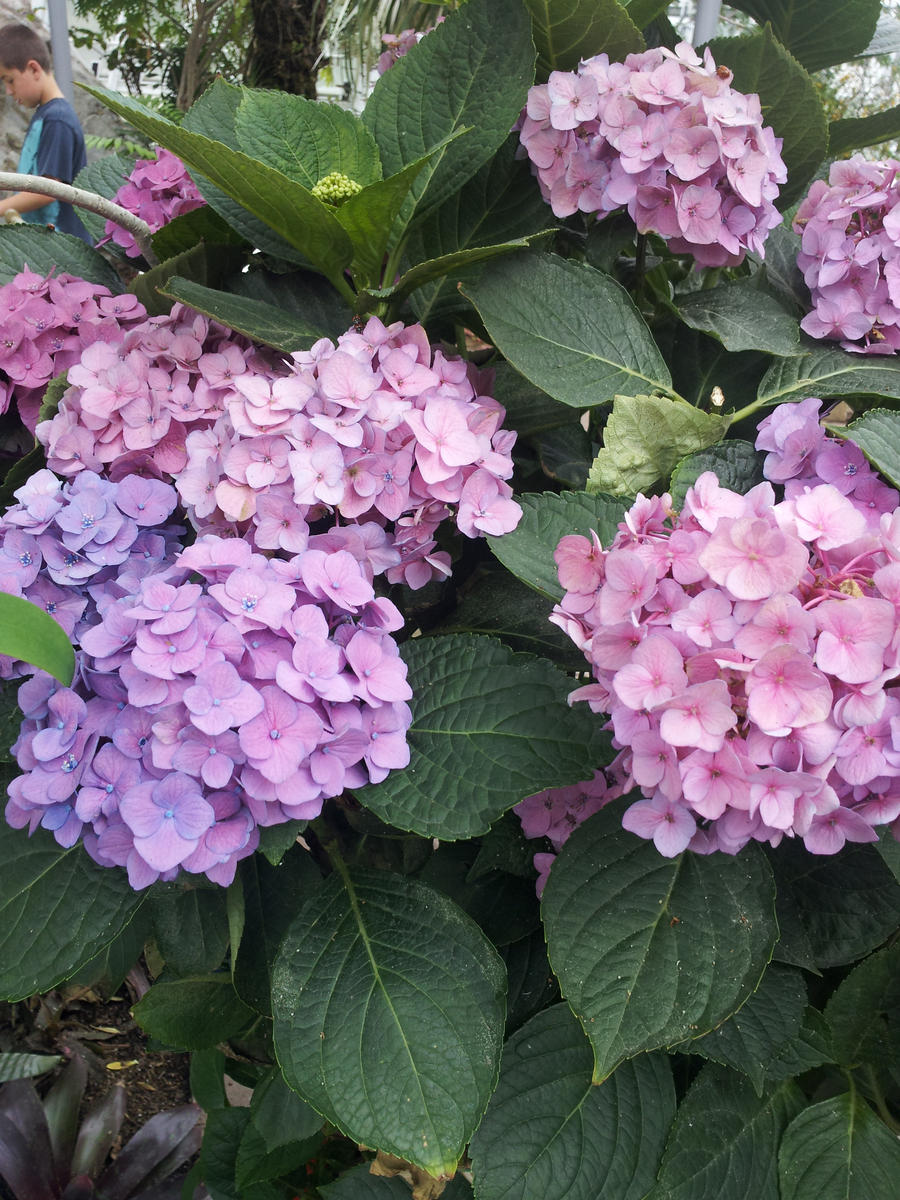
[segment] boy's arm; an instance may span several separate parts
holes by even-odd
[[[0,217],[10,210],[14,210],[20,214],[37,210],[46,206],[51,203],[51,199],[47,196],[32,192],[17,192],[4,196],[0,201]]]

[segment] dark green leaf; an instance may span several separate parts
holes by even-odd
[[[227,1105],[224,1078],[226,1060],[223,1051],[213,1047],[191,1053],[190,1061],[190,1092],[193,1099],[207,1112],[217,1109],[224,1109]]]
[[[238,1150],[235,1166],[235,1182],[242,1197],[254,1196],[257,1185],[291,1173],[308,1161],[315,1153],[321,1144],[321,1136],[314,1134],[308,1139],[294,1139],[268,1151],[263,1133],[251,1122],[244,1130]]]
[[[536,930],[532,935],[503,947],[500,952],[506,964],[508,979],[508,1004],[506,1030],[508,1035],[516,1031],[527,1021],[559,998],[559,991],[556,979],[550,967],[542,930]]]
[[[402,275],[393,285],[383,290],[383,294],[394,302],[404,299],[424,285],[436,280],[446,280],[448,286],[457,287],[462,282],[461,277],[474,266],[523,250],[531,243],[525,238],[498,245],[474,247],[457,251],[442,257],[431,259],[418,263]],[[535,237],[545,237],[543,233]]]
[[[263,1015],[271,1015],[270,984],[271,972],[279,944],[292,918],[321,882],[321,875],[308,852],[298,846],[284,855],[280,863],[274,866],[258,854],[243,861],[239,867],[244,899],[244,929],[234,969],[234,985],[242,1000]]]
[[[189,1050],[205,1049],[227,1040],[248,1025],[255,1015],[240,999],[233,988],[229,975],[219,974],[157,981],[133,1009],[135,1020],[146,1033],[169,1046]]]
[[[29,600],[0,591],[0,653],[25,662],[49,673],[67,688],[71,684],[75,668],[74,652],[70,639],[59,623],[42,608]]]
[[[717,414],[706,413],[680,400],[657,396],[616,396],[604,430],[603,445],[592,465],[588,480],[588,491],[624,496],[650,491],[656,483],[667,480],[681,459],[689,454],[704,450],[723,439],[728,422]]]
[[[232,329],[262,343],[288,353],[309,348],[327,333],[299,318],[265,302],[206,287],[199,283],[176,275],[165,282],[163,290],[165,295],[211,317]]]
[[[777,950],[779,959],[803,966],[831,967],[854,961],[880,945],[900,925],[900,887],[874,846],[867,844],[847,844],[838,854],[825,857],[809,855],[802,844],[786,841],[769,855],[778,887],[776,911],[781,935]]]
[[[853,969],[832,995],[825,1009],[825,1016],[831,1028],[833,1045],[837,1062],[844,1067],[855,1067],[864,1064],[885,1069],[900,1067],[900,1032],[897,1027],[897,1014],[900,1009],[900,941],[871,955]]]
[[[798,1076],[816,1067],[833,1061],[833,1053],[830,1042],[830,1031],[824,1017],[814,1008],[808,1006],[798,1035],[782,1048],[777,1057],[768,1062],[766,1073],[769,1080],[774,1081]]]
[[[846,118],[832,121],[829,126],[829,152],[832,157],[841,158],[855,151],[886,141],[893,141],[900,138],[900,104],[889,109],[859,118]]]
[[[804,317],[812,307],[809,291],[797,263],[797,257],[800,251],[800,236],[791,229],[786,221],[769,233],[765,247],[765,278],[767,283],[796,314]]]
[[[667,0],[629,0],[625,5],[629,16],[639,29],[644,29],[669,7]]]
[[[363,1164],[347,1172],[333,1182],[317,1189],[326,1200],[410,1200],[410,1191],[408,1184],[399,1177],[379,1177],[371,1174],[368,1165]],[[446,1200],[447,1194],[446,1188],[442,1195],[442,1200]]]
[[[827,1100],[806,1109],[791,1123],[784,1135],[779,1155],[781,1200],[895,1200],[900,1172],[900,1141],[872,1112],[854,1091]]]
[[[136,158],[112,153],[90,163],[78,174],[73,182],[75,186],[100,195],[109,200],[114,200],[117,191],[121,188],[136,165]],[[78,216],[91,236],[95,241],[104,237],[106,229],[106,218],[82,209],[78,209]]]
[[[338,172],[364,187],[383,178],[378,149],[370,132],[353,112],[330,103],[320,103],[278,90],[241,88],[239,101],[234,112],[234,130],[240,149],[310,190],[329,173]]]
[[[702,1070],[678,1110],[665,1151],[656,1187],[649,1194],[646,1200],[737,1200],[743,1196],[758,1200],[779,1200],[777,1154],[780,1135],[803,1106],[802,1094],[792,1080],[776,1085],[758,1096],[747,1079],[712,1063]]]
[[[93,958],[83,965],[71,978],[74,984],[95,989],[99,986],[104,994],[111,995],[117,991],[130,971],[137,963],[152,932],[151,905],[143,904],[127,926]]]
[[[755,989],[770,958],[777,933],[773,909],[774,887],[769,867],[762,853],[700,856],[687,852],[672,860],[661,857],[652,842],[642,841],[621,828],[622,806],[617,804],[606,807],[573,832],[554,863],[541,901],[550,958],[564,994],[581,1021],[595,1050],[594,1080],[603,1081],[619,1063],[635,1054],[707,1033],[742,1006]]]
[[[297,820],[283,822],[278,825],[264,827],[260,828],[260,838],[259,849],[271,866],[275,867],[279,866],[288,850],[296,843],[298,837],[306,827],[309,822]]]
[[[579,492],[586,487],[594,455],[594,447],[591,438],[578,421],[567,426],[558,428],[536,435],[535,442],[542,468],[545,474],[563,486]]]
[[[759,350],[778,356],[791,356],[800,352],[800,329],[798,321],[774,297],[742,280],[695,292],[679,299],[679,312],[686,325],[719,339],[730,351]]]
[[[542,198],[526,162],[515,157],[519,143],[518,134],[513,134],[467,183],[428,215],[414,225],[408,236],[405,262],[415,264],[476,247],[506,244],[541,232],[554,222],[552,211]],[[411,295],[411,305],[419,320],[424,322],[467,305],[456,289],[456,279],[443,278],[423,285]]]
[[[200,285],[213,285],[220,281],[235,265],[242,255],[235,247],[209,247],[204,244],[198,244],[174,258],[161,263],[136,277],[129,287],[145,307],[150,316],[168,313],[173,305],[167,294],[169,283],[175,277],[186,276]]]
[[[152,237],[153,248],[158,258],[164,261],[188,250],[200,242],[213,245],[246,246],[246,240],[231,228],[222,216],[208,204],[185,213],[162,226]]]
[[[8,283],[27,266],[32,271],[40,275],[65,272],[107,288],[116,295],[123,290],[123,284],[113,267],[98,253],[77,237],[33,225],[0,225],[0,285]]]
[[[774,36],[770,27],[766,26],[758,33],[737,38],[714,39],[710,45],[715,61],[732,69],[734,73],[733,87],[742,92],[759,94],[765,123],[783,140],[781,154],[788,171],[788,182],[783,186],[777,203],[783,209],[801,196],[826,154],[828,133],[826,115],[814,83],[807,72]],[[817,18],[811,23],[817,31],[825,24]],[[879,0],[861,0],[877,7]]]
[[[263,1139],[266,1149],[271,1152],[294,1141],[310,1139],[322,1128],[323,1118],[288,1087],[278,1067],[274,1067],[254,1089],[251,1104],[251,1122]]]
[[[529,655],[518,655],[490,638],[459,635],[411,639],[400,650],[408,665],[413,721],[408,735],[411,757],[408,769],[391,773],[382,783],[355,791],[363,805],[397,828],[448,840],[484,834],[495,820],[518,801],[549,786],[579,782],[590,777],[604,740],[598,720],[590,712],[570,710],[566,701],[571,681],[549,663]]]
[[[406,222],[414,209],[421,215],[456,193],[502,145],[524,104],[533,77],[534,49],[531,37],[531,23],[520,0],[471,0],[462,8],[447,15],[447,19],[380,78],[362,116],[379,146],[385,175],[395,174],[460,129],[470,130],[433,158],[416,180],[406,212]]]
[[[34,473],[46,467],[46,458],[43,446],[36,444],[33,448],[19,458],[7,472],[0,488],[0,511],[16,503],[14,493],[27,482]]]
[[[758,1094],[762,1095],[769,1064],[780,1056],[800,1032],[807,1005],[806,989],[802,974],[794,968],[770,964],[756,990],[739,1010],[714,1031],[681,1046],[686,1052],[703,1056],[748,1076]]]
[[[543,432],[568,425],[577,417],[568,406],[562,404],[537,387],[502,359],[496,364],[493,396],[506,410],[505,426],[516,430],[521,439]]]
[[[758,397],[767,406],[777,405],[789,400],[795,401],[811,395],[827,399],[849,396],[869,396],[900,399],[900,364],[882,356],[864,356],[834,348],[811,346],[805,341],[806,350],[798,356],[775,360],[760,383]]]
[[[610,402],[617,393],[671,388],[671,375],[645,323],[626,292],[613,279],[587,265],[547,254],[517,255],[500,262],[464,292],[475,305],[495,345],[518,371],[554,398],[578,409]]]
[[[145,897],[131,889],[124,871],[94,865],[80,845],[67,850],[59,847],[49,833],[39,829],[30,838],[0,822],[0,997],[16,1001],[49,989],[76,972],[124,929]]]
[[[225,908],[225,892],[221,889],[191,888],[163,893],[153,898],[151,903],[155,936],[159,950],[169,970],[177,975],[201,975],[213,971],[222,964],[228,945],[228,924]]]
[[[534,884],[534,872],[527,878],[495,870],[477,877],[472,874],[478,850],[472,842],[442,843],[420,873],[419,878],[451,899],[478,924],[494,945],[499,948],[528,935],[540,926],[540,915]]]
[[[891,833],[888,829],[881,829],[878,847],[879,852],[895,878],[900,884],[900,843]]]
[[[315,1108],[355,1140],[406,1159],[434,1175],[452,1175],[496,1083],[504,1016],[505,975],[501,961],[480,930],[440,893],[411,880],[381,872],[359,870],[350,875],[334,873],[296,918],[282,944],[273,979],[274,1036],[277,1056],[288,1081]]]
[[[41,1055],[19,1052],[2,1052],[0,1056],[0,1083],[4,1083],[17,1080],[37,1077],[53,1069],[63,1061],[60,1055]]]
[[[847,61],[866,49],[874,35],[881,6],[880,0],[735,0],[734,7],[753,16],[761,25],[770,22],[777,37],[798,60],[810,71]],[[731,65],[727,58],[722,60]]]
[[[676,509],[681,509],[686,493],[700,475],[707,471],[713,471],[717,476],[721,486],[745,495],[750,489],[763,481],[762,460],[752,443],[737,439],[727,440],[709,448],[687,456],[679,462],[672,475],[669,489]]]
[[[226,1108],[209,1111],[199,1161],[202,1178],[213,1200],[250,1200],[238,1192],[235,1180],[236,1162],[242,1136],[250,1121],[249,1109],[244,1108]],[[267,1191],[255,1190],[252,1200],[282,1200],[283,1193],[273,1189]]]
[[[852,441],[860,448],[875,468],[896,486],[900,486],[900,413],[881,409],[872,409],[844,428],[836,428],[831,431],[834,435]]]
[[[615,0],[524,0],[532,16],[535,43],[538,51],[538,80],[545,80],[553,70],[574,71],[580,60],[605,52],[611,62],[621,62],[629,53],[640,53],[645,47],[644,41],[629,12]]]
[[[598,1088],[591,1082],[592,1058],[590,1046],[567,1004],[560,1004],[533,1017],[504,1047],[500,1080],[470,1149],[478,1200],[590,1200],[607,1195],[622,1200],[640,1200],[652,1185],[669,1126],[676,1108],[670,1065],[665,1055],[645,1055],[623,1065]]]
[[[515,651],[542,655],[565,669],[575,670],[584,669],[584,657],[566,634],[548,620],[553,603],[513,577],[497,562],[489,569],[482,569],[474,580],[468,581],[460,602],[449,617],[436,632],[443,634],[481,634],[498,638]]]
[[[46,387],[39,411],[38,422],[51,419],[58,413],[59,403],[68,387],[68,371],[64,371],[50,380]]]
[[[282,275],[258,269],[231,275],[227,281],[227,290],[233,294],[279,307],[286,317],[296,318],[296,323],[323,329],[333,341],[349,327],[352,314],[346,302],[327,281],[319,275],[309,271],[293,271]]]
[[[189,168],[197,171],[295,247],[330,278],[337,280],[353,256],[350,240],[329,209],[302,186],[278,171],[245,154],[150,112],[136,101],[100,88],[87,88],[94,96],[146,134],[177,154]]]
[[[522,496],[518,498],[523,510],[523,517],[515,531],[500,537],[488,539],[492,552],[513,575],[556,603],[563,598],[564,590],[559,583],[553,555],[562,536],[574,534],[590,537],[593,530],[597,533],[603,546],[608,546],[613,539],[628,504],[620,498],[581,492],[565,492]]]

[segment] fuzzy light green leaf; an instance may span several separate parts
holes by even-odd
[[[727,428],[727,421],[718,415],[704,413],[682,401],[656,396],[617,396],[604,431],[604,445],[594,461],[588,479],[588,491],[628,496],[648,491],[659,481],[668,479],[676,465],[687,455],[707,448],[721,441]]]

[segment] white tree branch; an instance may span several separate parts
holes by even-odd
[[[119,225],[132,233],[146,261],[152,266],[157,264],[158,260],[152,249],[150,238],[151,230],[145,221],[113,202],[97,194],[40,176],[0,171],[0,191],[20,191],[37,193],[93,212]]]

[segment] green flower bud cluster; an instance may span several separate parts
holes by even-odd
[[[311,190],[312,194],[322,202],[334,206],[339,206],[362,190],[362,185],[353,180],[343,173],[338,171],[332,171],[316,183]]]

